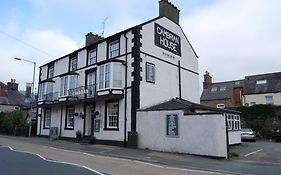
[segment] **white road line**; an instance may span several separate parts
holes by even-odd
[[[244,157],[248,157],[248,156],[259,152],[263,150],[264,149],[259,149],[259,150],[249,153],[245,155],[244,156]]]
[[[132,162],[134,162],[138,163],[152,166],[160,168],[165,168],[163,166],[149,163],[135,160]]]
[[[178,168],[170,167],[166,167],[167,169],[176,170],[190,172],[200,173],[209,174],[223,174],[225,173],[215,172],[210,171],[198,170],[192,169]]]
[[[47,159],[39,154],[31,152],[16,150],[15,151],[12,147],[8,146],[0,146],[3,147],[8,147],[11,151],[18,152],[26,153],[38,156],[40,158],[45,161],[57,163],[59,163],[71,165],[83,168],[93,172],[100,175],[104,175],[104,174],[97,171],[86,166],[74,163],[66,162],[62,161],[52,160]],[[53,147],[52,147],[54,149],[58,149]]]

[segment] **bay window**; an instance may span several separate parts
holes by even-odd
[[[76,75],[66,75],[68,76],[61,77],[60,91],[60,95],[61,97],[65,96],[69,96],[73,95],[74,89],[77,88],[77,82],[78,76]]]
[[[124,66],[121,64],[123,63],[112,62],[114,63],[108,63],[100,66],[99,69],[99,89],[114,88],[122,88],[122,82],[123,72]]]
[[[47,82],[39,84],[39,89],[38,100],[40,101],[49,100],[47,101],[52,101],[53,99],[53,82]]]

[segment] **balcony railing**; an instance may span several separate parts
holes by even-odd
[[[39,101],[50,102],[58,100],[60,98],[67,98],[65,97],[72,98],[81,99],[90,98],[94,98],[96,95],[96,86],[94,83],[93,85],[85,86],[81,86],[77,88],[66,90],[68,91],[64,92],[63,91],[51,93],[45,94],[40,98],[39,96]]]

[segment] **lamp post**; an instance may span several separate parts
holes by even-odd
[[[31,98],[30,113],[29,118],[30,116],[29,127],[29,138],[31,135],[31,121],[32,105],[33,99],[35,99],[34,92],[35,84],[34,86],[35,76],[36,62],[34,61],[29,60],[16,57],[14,59],[21,61],[23,61],[28,62],[33,64],[33,74],[32,87]]]

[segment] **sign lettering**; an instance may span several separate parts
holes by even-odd
[[[178,114],[170,114],[172,115],[167,115],[166,118],[166,135],[170,137],[177,137],[178,135]]]
[[[181,56],[181,38],[177,35],[165,28],[161,26],[156,23],[155,24],[155,45],[161,48],[171,52],[179,56]]]

